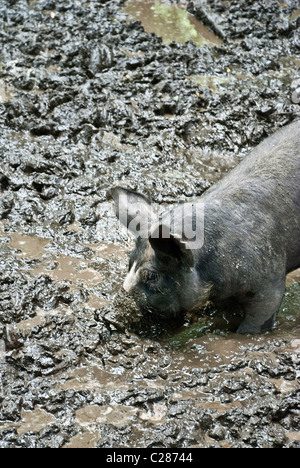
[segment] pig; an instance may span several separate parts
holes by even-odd
[[[220,181],[211,187],[185,209],[179,204],[159,217],[148,199],[142,195],[118,186],[111,191],[118,218],[136,235],[135,247],[130,255],[129,270],[123,286],[126,291],[131,294],[141,310],[169,323],[191,311],[199,310],[209,301],[218,304],[229,303],[240,311],[242,317],[236,332],[242,334],[260,334],[273,327],[284,296],[286,275],[300,267],[300,121],[296,121],[281,129],[258,145],[231,171]],[[204,215],[198,217],[203,236],[202,241],[197,243],[183,234],[181,218],[195,225],[197,207],[202,207]]]

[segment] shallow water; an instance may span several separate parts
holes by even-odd
[[[296,20],[300,15],[300,9],[296,9],[292,14],[291,18],[289,19],[292,21]]]
[[[221,45],[222,41],[199,21],[185,10],[186,4],[166,4],[159,1],[145,0],[128,0],[123,12],[140,21],[147,32],[153,33],[162,38],[164,44],[169,44],[174,41],[183,44],[188,41],[192,41],[198,46],[209,45],[207,46]]]
[[[0,79],[0,104],[4,103],[12,99],[13,95],[9,87],[5,82],[5,81]]]

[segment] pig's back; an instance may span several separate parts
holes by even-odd
[[[236,236],[246,235],[258,238],[261,245],[268,249],[274,245],[286,252],[287,269],[291,270],[300,266],[300,120],[288,126],[283,128],[264,141],[248,154],[242,162],[218,183],[207,191],[203,197],[206,207],[208,229],[213,229],[212,222],[223,225],[223,230],[234,234],[238,230],[242,231]]]
[[[239,165],[235,167],[220,183],[220,189],[233,183],[240,184],[248,184],[251,180],[254,184],[256,180],[261,180],[262,183],[267,180],[274,179],[278,181],[282,181],[288,179],[296,179],[300,183],[300,120],[279,130],[261,143],[248,154]]]

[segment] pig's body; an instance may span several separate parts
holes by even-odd
[[[282,129],[259,145],[233,170],[222,180],[206,192],[198,201],[204,205],[204,245],[195,250],[186,249],[188,242],[175,235],[166,241],[158,235],[155,213],[144,198],[129,192],[129,205],[133,210],[129,217],[133,218],[134,208],[138,200],[140,216],[144,205],[151,224],[156,232],[156,238],[137,239],[137,247],[132,255],[131,269],[125,283],[126,290],[132,292],[139,306],[167,318],[203,306],[208,299],[217,302],[233,300],[244,313],[244,317],[238,329],[238,333],[259,333],[272,327],[284,295],[286,274],[300,267],[300,121]],[[119,215],[125,208],[117,201],[123,189],[115,189],[114,195]],[[159,225],[164,224],[164,217]]]

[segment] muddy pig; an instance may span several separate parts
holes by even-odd
[[[288,273],[300,267],[300,120],[280,130],[260,144],[234,169],[193,203],[185,205],[179,204],[159,217],[149,202],[144,196],[119,187],[112,190],[117,216],[136,236],[136,246],[130,256],[129,272],[124,283],[124,289],[132,295],[140,308],[169,322],[189,311],[201,308],[209,300],[217,304],[230,300],[243,314],[237,333],[261,333],[273,327],[285,292],[285,280]],[[184,225],[191,225],[194,236],[185,234]]]

